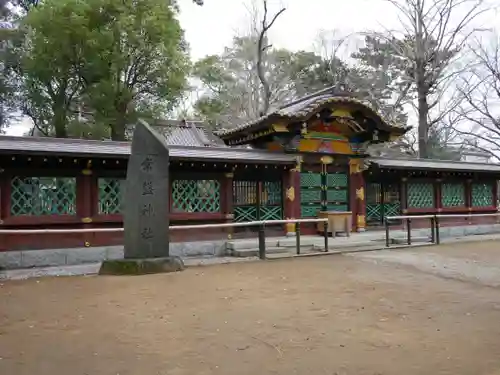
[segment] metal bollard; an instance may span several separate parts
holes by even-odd
[[[263,260],[266,259],[266,253],[265,234],[265,228],[263,224],[262,224],[260,225],[259,226],[258,232],[259,252],[259,258]]]
[[[439,245],[440,243],[440,238],[439,221],[439,217],[435,216],[435,221],[436,239],[436,244]]]
[[[435,221],[435,217],[433,217],[430,219],[431,229],[431,243],[433,243],[433,245],[436,241]]]
[[[300,222],[297,222],[296,225],[296,254],[299,255],[300,253],[300,245],[301,241],[300,236],[301,238],[300,226]]]
[[[328,246],[328,240],[329,235],[328,230],[328,221],[326,221],[323,223],[324,229],[324,242],[325,252],[327,252],[329,251]]]
[[[390,237],[389,233],[390,229],[389,225],[389,221],[386,216],[384,221],[385,229],[386,242],[386,246],[387,248],[390,247]]]
[[[411,245],[411,219],[408,218],[407,221],[407,244],[410,245]]]

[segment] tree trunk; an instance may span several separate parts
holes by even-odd
[[[67,127],[66,114],[64,110],[59,109],[59,110],[54,111],[53,125],[56,139],[57,138],[67,138],[68,136],[67,131]]]
[[[125,141],[125,132],[129,117],[128,116],[128,110],[130,102],[123,101],[115,103],[115,114],[116,112],[115,122],[110,126],[111,130],[111,140],[116,141]]]
[[[428,116],[429,108],[427,100],[427,96],[422,88],[418,88],[418,135],[419,157],[422,158],[429,158],[428,141],[429,126],[428,123]]]
[[[125,141],[125,133],[126,121],[121,117],[117,118],[115,123],[111,127],[111,140],[116,141]]]
[[[118,114],[115,119],[115,121],[111,126],[111,140],[116,141],[125,141],[125,133],[127,122],[127,118],[126,113],[118,113]]]

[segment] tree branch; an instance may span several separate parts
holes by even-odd
[[[257,46],[257,71],[259,79],[262,85],[264,91],[264,95],[262,109],[261,114],[263,115],[267,114],[269,110],[270,104],[271,93],[269,84],[266,78],[263,65],[264,53],[268,47],[264,46],[264,42],[268,31],[273,25],[277,19],[287,8],[283,8],[275,14],[269,23],[267,22],[268,10],[267,4],[267,0],[263,0],[264,13],[262,20],[262,27],[259,36]]]

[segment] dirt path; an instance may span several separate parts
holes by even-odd
[[[183,273],[135,277],[77,277],[3,282],[0,289],[0,374],[11,375],[150,375],[259,374],[370,374],[420,374],[487,375],[500,374],[500,289],[442,277],[395,262],[373,262],[350,256],[323,257],[190,268]]]

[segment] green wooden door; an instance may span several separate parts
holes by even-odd
[[[332,173],[308,171],[301,173],[300,183],[301,217],[317,217],[319,211],[344,211],[348,210],[348,177],[346,173],[338,172]]]
[[[318,212],[322,210],[323,204],[323,192],[322,173],[309,171],[301,173],[300,178],[300,195],[301,213],[301,217],[305,218],[310,217],[317,217]]]
[[[283,211],[282,198],[283,194],[281,181],[251,181],[235,180],[233,183],[233,213],[235,222],[243,222],[263,220],[279,220],[283,219]]]
[[[395,183],[385,183],[373,182],[366,185],[366,220],[368,225],[379,225],[383,224],[384,218],[386,216],[396,216],[400,215],[401,211],[399,188],[399,184]]]
[[[348,199],[349,196],[348,191],[348,177],[346,173],[340,172],[334,173],[326,173],[324,177],[325,182],[325,205],[327,211],[348,211],[349,206]]]

